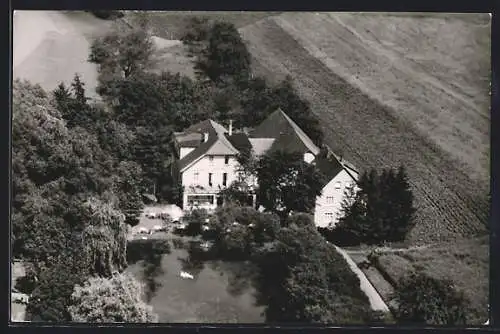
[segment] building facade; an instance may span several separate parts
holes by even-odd
[[[237,156],[241,150],[250,150],[257,157],[276,150],[281,150],[301,153],[305,162],[316,165],[327,178],[321,195],[317,198],[314,215],[315,225],[322,227],[327,227],[335,224],[341,212],[341,205],[347,190],[356,184],[358,173],[355,168],[342,159],[338,157],[327,147],[319,148],[300,128],[297,124],[279,108],[251,132],[233,131],[231,121],[228,128],[211,120],[204,121],[190,127],[184,131],[174,134],[175,140],[177,162],[173,172],[175,177],[182,185],[184,189],[182,203],[182,210],[191,210],[195,208],[201,208],[211,211],[223,204],[223,198],[219,193],[240,178]],[[252,185],[256,184],[256,179],[247,181]],[[251,196],[255,205],[255,195]]]

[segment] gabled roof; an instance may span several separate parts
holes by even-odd
[[[249,142],[251,143],[252,149],[255,155],[258,156],[265,154],[265,152],[269,150],[274,142],[276,138],[249,138]]]
[[[202,142],[196,148],[181,159],[178,162],[180,172],[182,172],[205,155],[210,154],[216,155],[217,154],[237,154],[238,151],[225,136],[227,130],[221,125],[211,120],[206,120],[191,126],[181,133],[176,133],[176,138],[184,136],[189,137],[189,134],[200,134],[202,137],[204,132],[208,134],[208,139],[206,142]]]
[[[329,182],[339,173],[344,169],[354,181],[357,181],[358,172],[353,165],[348,162],[344,159],[335,154],[327,145],[323,145],[323,148],[316,158],[313,162],[320,171],[325,175]]]
[[[246,133],[240,132],[233,133],[234,133],[230,136],[226,133],[226,137],[233,146],[234,147],[239,151],[244,150],[250,150],[252,149],[252,145]]]
[[[301,128],[284,112],[279,108],[270,115],[258,126],[252,131],[251,136],[253,138],[276,138],[271,148],[271,151],[279,150],[292,151],[304,153],[308,151],[316,155],[318,154],[320,150]]]
[[[335,157],[329,156],[330,157],[324,156],[318,156],[313,162],[320,172],[325,176],[326,180],[324,186],[329,182],[336,176],[344,169],[342,165]]]

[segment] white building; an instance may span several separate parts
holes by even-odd
[[[238,178],[238,164],[236,157],[241,149],[251,149],[256,156],[277,150],[301,153],[307,163],[315,164],[327,177],[328,181],[323,188],[322,195],[317,198],[314,219],[317,226],[325,227],[336,222],[346,190],[354,185],[359,173],[345,161],[338,157],[327,147],[320,149],[313,142],[292,119],[285,114],[282,110],[278,109],[273,113],[250,133],[239,132],[233,131],[231,123],[229,129],[211,120],[207,120],[194,125],[180,133],[175,133],[175,143],[178,162],[173,172],[184,188],[182,207],[185,211],[197,207],[212,210],[222,204],[222,199],[219,195],[220,191],[229,185]]]

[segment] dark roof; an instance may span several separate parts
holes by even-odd
[[[291,118],[279,108],[271,114],[258,126],[251,132],[250,136],[253,138],[274,138],[276,139],[271,147],[270,151],[282,150],[290,152],[298,152],[303,153],[310,152],[316,155],[319,153],[319,149],[313,142]]]
[[[226,133],[226,137],[229,141],[238,151],[245,150],[251,150],[252,146],[247,135],[245,133],[241,132],[236,133],[232,132],[234,133],[230,136]]]
[[[178,133],[174,133],[175,140],[176,140],[180,148],[181,147],[196,147],[200,145],[204,136],[200,133],[188,133],[180,132],[182,133],[176,132]]]
[[[178,161],[179,166],[179,170],[182,170],[191,163],[206,152],[217,140],[217,134],[215,130],[212,126],[210,120],[205,120],[190,127],[183,131],[184,134],[193,133],[208,133],[208,139],[206,142],[202,142],[199,146],[192,151],[188,153],[185,157]]]
[[[193,125],[182,132],[182,134],[186,136],[191,133],[200,133],[203,137],[203,133],[208,133],[208,140],[205,142],[201,142],[200,145],[190,152],[184,157],[178,161],[178,167],[181,172],[184,169],[199,158],[208,152],[213,147],[221,147],[230,152],[232,152],[236,150],[225,136],[227,130],[221,125],[211,120],[206,120]],[[176,136],[181,136],[181,133],[177,133]],[[219,143],[218,146],[214,144]]]
[[[324,156],[318,156],[313,162],[320,172],[324,175],[326,179],[325,181],[325,185],[344,169],[342,165],[335,157],[331,156],[328,157]]]

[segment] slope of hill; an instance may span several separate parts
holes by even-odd
[[[406,166],[414,189],[418,210],[416,227],[412,232],[411,241],[424,243],[486,232],[488,223],[489,145],[489,22],[464,18],[385,16],[365,14],[287,13],[277,17],[267,18],[240,30],[256,62],[256,69],[264,75],[279,78],[289,74],[303,97],[310,101],[313,110],[323,121],[327,144],[341,153],[361,169]]]
[[[51,91],[62,81],[69,84],[77,72],[86,84],[87,95],[93,98],[98,98],[95,90],[97,83],[97,67],[87,61],[90,46],[94,38],[120,25],[115,22],[99,19],[87,12],[47,11],[17,11],[13,23],[13,77],[26,79],[32,82],[40,84],[45,90]],[[194,73],[191,60],[187,55],[183,45],[177,40],[166,40],[155,36],[154,41],[158,48],[158,69],[167,69],[172,72],[178,72],[193,77]]]
[[[191,18],[195,17],[228,22],[233,24],[238,28],[246,26],[266,17],[279,14],[278,12],[247,12],[209,11],[152,11],[147,13],[147,19],[154,35],[167,39],[180,39],[184,34],[189,24]],[[135,18],[142,14],[134,11],[127,11],[124,19],[132,24]]]
[[[110,28],[111,22],[97,19],[87,13],[81,12],[46,11],[18,11],[14,17],[13,28],[13,76],[29,80],[34,83],[38,83],[45,89],[51,91],[62,81],[69,83],[77,72],[86,84],[86,88],[89,96],[95,97],[95,89],[97,78],[97,72],[95,66],[87,62],[90,39],[97,34]]]

